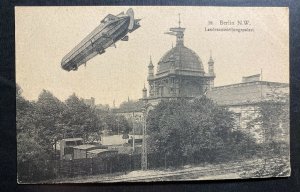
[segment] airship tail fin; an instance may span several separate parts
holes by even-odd
[[[142,19],[135,19],[134,22],[135,20],[133,28],[130,30],[129,31],[130,33],[134,31],[140,27],[139,21]]]
[[[130,30],[132,30],[134,26],[135,22],[134,17],[134,13],[132,8],[131,8],[127,10],[126,15],[128,15],[130,18],[130,22],[128,28]]]

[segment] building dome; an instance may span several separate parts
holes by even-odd
[[[213,82],[215,77],[214,70],[214,63],[211,56],[211,62],[207,64],[209,64],[209,73],[205,73],[202,61],[196,53],[192,50],[188,48],[184,45],[184,34],[185,28],[180,27],[180,19],[179,22],[179,26],[174,28],[170,28],[165,34],[176,36],[176,46],[171,49],[165,53],[158,63],[157,68],[157,72],[154,76],[153,65],[150,57],[150,63],[148,67],[148,78],[147,78],[149,85],[149,96],[146,101],[154,102],[151,104],[158,104],[162,100],[166,100],[180,98],[194,98],[201,97],[213,86]],[[146,98],[146,91],[144,91],[144,98]]]
[[[187,71],[204,75],[204,70],[202,62],[198,55],[192,50],[188,48],[183,45],[176,45],[175,47],[170,50],[162,57],[158,63],[157,74],[157,75],[169,72],[173,71],[171,70],[178,71]]]

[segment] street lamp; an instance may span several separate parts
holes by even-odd
[[[130,138],[132,138],[133,152],[135,151],[135,133],[136,135],[135,130],[136,126],[137,128],[136,124],[137,126],[140,121],[141,123],[141,116],[139,115],[134,115],[134,111],[133,113],[132,122],[133,128],[132,126],[133,130],[132,132],[133,136]]]
[[[143,115],[142,119],[143,125],[143,135],[142,152],[142,159],[141,166],[142,170],[147,170],[148,165],[147,162],[147,142],[146,137],[147,131],[146,120],[147,114],[146,105],[142,110]]]
[[[145,98],[144,107],[142,109],[142,113],[143,131],[143,135],[142,152],[142,160],[141,164],[142,170],[147,170],[148,166],[147,157],[148,152],[147,151],[147,124],[146,122],[149,111],[150,111],[154,108],[153,107],[150,103],[149,104]]]
[[[132,133],[133,133],[132,140],[133,154],[135,150],[135,116],[133,111],[132,124],[132,130],[133,128]]]

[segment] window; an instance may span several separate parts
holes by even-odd
[[[64,148],[64,152],[65,156],[67,154],[73,154],[74,149],[71,147],[68,147]]]
[[[66,146],[71,146],[76,144],[76,142],[74,141],[66,141]]]
[[[78,145],[82,145],[82,140],[76,140],[78,141],[74,140],[76,141],[66,141],[66,146],[73,146]]]
[[[82,143],[83,145],[82,140],[78,140],[77,142],[76,140],[76,145],[82,145]]]

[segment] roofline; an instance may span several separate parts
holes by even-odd
[[[214,87],[213,86],[212,91],[215,89],[230,87],[233,87],[239,85],[254,84],[258,83],[258,82],[265,85],[270,84],[270,83],[274,85],[275,84],[283,86],[289,86],[289,83],[274,82],[268,81],[252,81],[250,82],[246,82],[231,84],[220,86]]]
[[[83,140],[83,138],[66,138],[61,140],[68,141],[81,140]]]
[[[246,76],[242,76],[245,78],[256,77],[262,75],[260,74],[256,74],[254,75]]]
[[[73,148],[81,150],[87,150],[91,148],[98,147],[97,145],[85,144],[81,145],[78,145],[73,147]]]
[[[166,72],[158,74],[157,74],[153,77],[148,79],[148,81],[158,80],[159,79],[171,76],[191,77],[195,77],[200,78],[198,77],[205,78],[215,78],[215,76],[208,75],[207,73],[199,74],[199,71],[196,71],[197,73],[189,75],[185,74],[178,73],[174,72],[176,73],[170,73],[170,71],[166,71]],[[186,72],[192,72],[190,71],[185,71],[181,70],[181,71]]]
[[[228,107],[241,106],[246,106],[257,105],[264,102],[271,101],[269,100],[260,100],[256,101],[241,102],[232,104],[218,104],[216,101],[215,103],[220,106],[224,107]],[[284,103],[283,101],[282,103]],[[279,102],[278,104],[280,104]]]
[[[142,109],[137,109],[139,110],[131,110],[125,111],[127,110],[122,111],[118,111],[118,110],[113,111],[113,113],[131,113],[138,112],[142,112]]]

